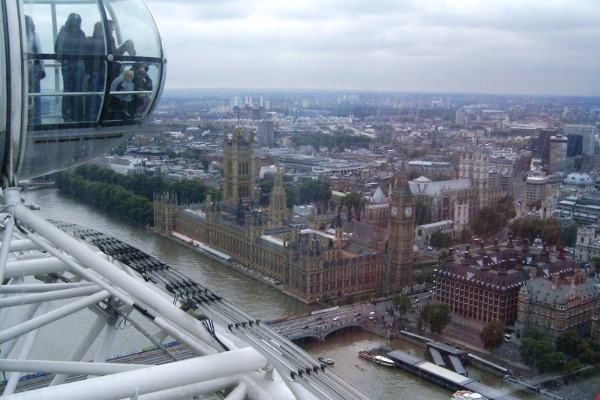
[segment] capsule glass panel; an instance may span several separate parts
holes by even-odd
[[[25,118],[28,129],[26,148],[19,162],[19,179],[34,177],[59,170],[85,161],[109,150],[137,130],[154,108],[160,92],[164,75],[163,62],[164,56],[159,34],[153,18],[142,0],[72,0],[24,0],[23,5],[23,62],[28,83],[28,108]]]
[[[7,117],[8,105],[7,86],[8,79],[7,70],[7,57],[6,50],[8,47],[4,29],[0,29],[0,165],[3,165],[5,156],[7,128]],[[0,21],[2,21],[2,26],[6,26],[4,7],[0,3]]]

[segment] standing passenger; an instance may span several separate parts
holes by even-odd
[[[44,61],[37,58],[37,55],[42,52],[39,36],[35,31],[35,25],[31,17],[25,14],[25,21],[29,58],[28,68],[29,86],[29,93],[40,93],[41,89],[41,80],[46,77]],[[41,99],[37,96],[30,98],[29,123],[36,124],[41,124]]]
[[[61,71],[63,78],[63,93],[79,93],[83,92],[85,72],[84,60],[76,57],[86,53],[85,45],[86,41],[85,35],[81,28],[81,17],[75,13],[71,13],[64,25],[60,30],[55,43],[55,51],[61,64]],[[64,122],[79,121],[83,120],[83,106],[82,95],[67,95],[62,97],[62,114]]]
[[[100,93],[105,91],[106,75],[107,51],[104,31],[104,27],[101,21],[95,23],[92,36],[87,39],[88,53],[94,57],[86,62],[86,73],[88,76],[88,91],[93,92]],[[96,121],[100,109],[102,94],[94,94],[86,96],[86,121]]]

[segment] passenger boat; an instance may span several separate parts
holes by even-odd
[[[334,366],[335,364],[334,360],[333,360],[329,358],[318,357],[318,360],[322,363],[329,366]]]
[[[392,360],[386,357],[380,355],[374,354],[368,351],[359,351],[359,357],[363,358],[376,363],[382,365],[390,367],[395,367],[396,363]]]
[[[40,206],[36,204],[35,204],[32,203],[28,205],[28,209],[29,208],[32,210],[40,210]]]
[[[451,400],[487,400],[481,394],[474,392],[473,392],[466,390],[459,390],[452,395]]]

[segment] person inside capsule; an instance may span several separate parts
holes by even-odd
[[[83,59],[71,56],[85,54],[86,50],[86,37],[81,27],[82,20],[79,14],[71,13],[60,30],[55,43],[55,52],[61,65],[61,70],[63,81],[63,91],[65,94],[62,98],[62,117],[64,122],[75,122],[83,120],[83,100],[79,93],[83,92],[85,75],[85,68]]]

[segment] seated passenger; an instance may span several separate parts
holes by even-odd
[[[131,119],[133,114],[132,105],[133,94],[130,93],[118,94],[113,93],[120,91],[127,92],[131,92],[135,89],[133,81],[134,77],[134,72],[131,70],[126,70],[111,83],[111,110],[113,114],[113,118],[127,119]],[[115,99],[119,102],[113,100]]]
[[[135,87],[135,90],[145,92],[153,90],[153,84],[152,79],[148,76],[147,72],[149,68],[147,65],[140,63],[135,63],[131,69],[135,74],[133,82]],[[141,115],[147,108],[150,102],[150,96],[146,93],[135,94],[133,101],[134,112],[136,116]]]

